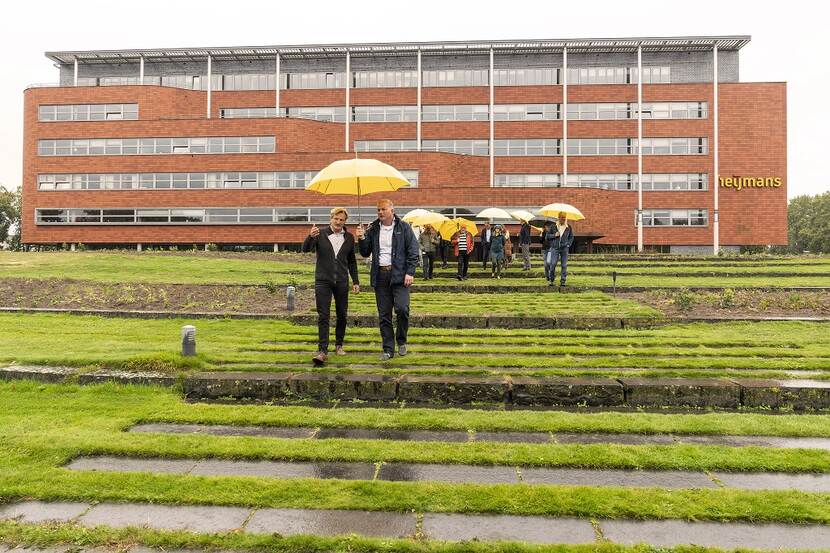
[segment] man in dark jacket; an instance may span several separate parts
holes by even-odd
[[[550,241],[550,249],[547,254],[550,259],[549,268],[549,285],[553,286],[556,276],[556,269],[557,261],[561,263],[560,288],[566,286],[567,268],[567,258],[569,249],[573,243],[574,237],[572,229],[567,223],[566,214],[560,211],[557,222],[551,225],[548,232],[554,236]]]
[[[488,219],[485,223],[480,235],[481,245],[481,258],[483,262],[483,269],[487,269],[487,263],[490,256],[490,250],[493,234],[493,230],[491,227],[491,223]]]
[[[358,226],[357,231],[358,244],[361,255],[365,257],[372,255],[371,282],[375,292],[383,350],[380,357],[383,362],[390,359],[395,355],[394,346],[397,341],[398,354],[402,356],[407,355],[407,339],[409,319],[410,287],[413,282],[419,254],[419,245],[411,226],[394,214],[394,206],[390,200],[384,199],[377,203],[378,219],[372,222],[365,232],[362,225]],[[393,307],[397,318],[397,332],[393,334],[392,315]]]
[[[529,271],[531,268],[530,254],[531,232],[531,227],[527,221],[522,221],[519,236],[519,244],[523,258],[523,271]]]
[[[355,241],[353,235],[343,229],[348,218],[348,212],[343,208],[333,208],[331,212],[330,225],[322,230],[314,225],[302,245],[302,252],[316,251],[315,290],[316,305],[318,316],[318,350],[312,359],[315,365],[322,365],[327,359],[329,341],[330,311],[332,296],[334,296],[336,311],[336,337],[335,350],[337,355],[346,355],[343,348],[348,310],[349,275],[351,276],[354,292],[358,294],[360,287],[355,252]]]

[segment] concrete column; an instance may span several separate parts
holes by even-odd
[[[71,243],[70,246],[70,250],[71,252],[75,252],[76,250],[76,245],[75,243]]]
[[[422,132],[421,128],[422,120],[422,65],[421,50],[419,49],[417,53],[417,126],[416,124],[417,151],[421,151]]]
[[[714,67],[713,88],[713,112],[714,116],[713,149],[713,177],[711,185],[714,191],[713,231],[713,254],[718,256],[720,247],[719,240],[719,124],[718,101],[718,83],[719,79],[718,70],[718,47],[716,43],[713,48]]]
[[[145,72],[144,61],[144,55],[140,56],[139,75],[139,84],[143,85],[144,83]]]
[[[73,82],[73,86],[78,86],[78,62],[76,58],[74,61],[74,71]]]
[[[562,109],[563,131],[563,137],[561,147],[561,151],[563,158],[563,169],[561,187],[567,186],[568,168],[568,112],[567,108],[568,104],[568,73],[567,48],[565,45],[563,48],[563,92]]]
[[[206,116],[209,120],[211,117],[212,88],[212,57],[208,54],[207,61],[207,112]]]
[[[142,244],[140,243],[138,243],[136,247],[136,250],[139,252],[143,251],[142,250]]]
[[[275,60],[276,87],[275,94],[275,100],[276,116],[279,117],[280,109],[280,62],[281,62],[279,53],[277,53]]]
[[[278,243],[274,243],[273,246],[273,252],[275,253],[279,252],[279,245]]]
[[[345,108],[346,112],[345,123],[345,151],[350,152],[350,121],[351,117],[350,112],[350,94],[351,80],[350,57],[349,50],[346,53],[346,71],[345,94]]]
[[[640,45],[637,52],[638,60],[638,79],[637,83],[638,113],[637,123],[638,131],[637,145],[638,169],[638,197],[637,220],[637,251],[642,252],[644,248],[643,237],[643,202],[642,189],[643,175],[642,168],[643,164],[641,143],[643,139],[642,132],[642,46]]]

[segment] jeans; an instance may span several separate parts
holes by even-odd
[[[349,284],[346,280],[332,284],[327,282],[315,282],[315,291],[316,307],[318,315],[318,350],[324,352],[328,352],[330,327],[330,312],[332,296],[334,296],[336,312],[336,327],[335,334],[336,346],[341,346],[344,341],[347,320]]]
[[[375,287],[376,303],[379,319],[379,324],[382,341],[382,348],[384,352],[394,354],[395,341],[399,345],[406,344],[409,324],[410,289],[402,284],[391,284],[391,271],[381,271],[378,274]],[[392,314],[393,308],[397,319],[397,332],[393,334]]]
[[[434,265],[435,257],[435,252],[423,252],[423,273],[425,279],[431,279],[433,274]]]
[[[459,251],[458,258],[458,277],[466,278],[468,270],[469,264],[469,252],[463,251]]]
[[[556,279],[556,268],[557,262],[561,262],[561,270],[560,283],[564,286],[567,275],[567,262],[568,248],[557,249],[551,248],[548,252],[548,256],[550,259],[549,268],[549,276],[548,280],[552,282]]]
[[[542,255],[544,263],[544,267],[545,277],[546,280],[550,280],[550,258],[548,254],[550,250],[548,249],[542,249]]]

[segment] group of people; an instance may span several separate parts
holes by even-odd
[[[321,229],[314,224],[302,245],[302,252],[316,252],[315,295],[318,318],[318,349],[312,359],[315,365],[322,365],[327,361],[329,348],[331,302],[334,298],[336,315],[335,340],[335,355],[347,355],[343,348],[348,310],[349,278],[353,294],[360,292],[356,252],[371,260],[370,283],[374,290],[382,344],[381,361],[388,361],[396,355],[408,355],[407,339],[409,323],[410,290],[420,260],[426,281],[432,279],[436,253],[441,252],[445,268],[447,261],[447,248],[437,231],[431,226],[425,226],[417,237],[411,226],[396,215],[392,201],[384,199],[377,203],[378,218],[365,228],[360,224],[353,235],[344,228],[349,216],[346,208],[338,207],[331,209],[330,225]],[[563,212],[556,222],[546,222],[541,234],[546,279],[551,287],[556,281],[556,266],[560,265],[560,286],[565,286],[567,274],[567,253],[573,242],[573,232]],[[484,270],[490,261],[492,278],[500,279],[502,271],[512,256],[512,243],[507,230],[501,225],[492,225],[488,221],[481,233],[481,256]],[[475,247],[473,235],[462,226],[448,241],[458,259],[457,280],[466,280],[471,256]],[[524,262],[523,271],[531,270],[530,256],[531,226],[523,221],[518,240]],[[392,312],[397,316],[397,329],[393,329]]]

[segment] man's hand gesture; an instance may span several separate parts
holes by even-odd
[[[310,233],[310,237],[315,237],[319,236],[320,232],[320,230],[315,223],[312,227]]]

